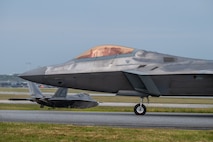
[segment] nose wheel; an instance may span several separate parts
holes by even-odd
[[[141,97],[141,102],[139,104],[135,105],[134,110],[135,114],[138,115],[145,115],[146,113],[146,107],[143,103],[143,97]],[[149,104],[149,99],[147,95],[147,100]]]
[[[140,103],[140,104],[135,105],[134,110],[135,114],[138,115],[145,115],[146,111],[146,106]]]

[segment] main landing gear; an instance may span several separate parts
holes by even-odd
[[[135,114],[138,115],[145,115],[146,111],[146,107],[143,103],[143,98],[141,98],[141,102],[139,104],[135,105],[134,110]],[[148,96],[147,99],[149,102]]]

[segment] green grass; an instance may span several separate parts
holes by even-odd
[[[150,97],[149,100],[150,98],[150,103],[165,103],[172,104],[170,103],[175,104],[213,104],[213,98],[182,98],[166,97],[167,98],[163,97]],[[133,97],[117,96],[94,96],[92,97],[100,102],[124,102],[137,103],[141,100],[140,99],[139,97]],[[144,98],[144,102],[147,102],[146,98],[145,100]]]
[[[105,106],[100,106],[91,108],[83,109],[58,108],[53,109],[48,107],[40,108],[39,105],[35,104],[0,104],[0,110],[46,110],[53,111],[51,110],[64,111],[85,111],[102,112],[133,112],[133,107],[123,107]],[[195,113],[213,113],[213,109],[211,108],[163,108],[151,107],[147,107],[147,112],[178,112]]]
[[[213,98],[184,98],[164,97],[150,97],[150,103],[168,103],[187,104],[213,104]],[[133,97],[115,96],[93,96],[94,99],[100,102],[124,102],[137,103],[141,100],[137,97]],[[16,95],[11,93],[12,94],[0,94],[0,100],[6,100],[10,98],[28,98],[31,96],[24,94],[20,95]],[[28,89],[29,88],[0,88],[0,92],[29,92]],[[70,94],[71,93],[75,93],[86,92],[90,94],[91,93],[98,93],[96,92],[86,91],[74,89],[69,89]],[[44,92],[50,92],[54,93],[56,90],[56,88],[42,88],[41,91]],[[146,98],[145,101],[146,103]]]
[[[187,104],[185,103],[194,104],[213,104],[213,98],[184,98],[164,97],[150,97],[150,103],[182,103]],[[140,99],[137,97],[133,97],[113,96],[94,96],[93,98],[101,102],[139,102]],[[0,88],[0,91],[3,92],[29,92],[27,88]],[[0,96],[0,100],[17,97],[20,98],[27,98],[31,96],[27,95],[23,95],[5,94],[6,95],[2,94]],[[92,93],[96,93],[98,92],[86,91],[74,89],[69,89],[69,93],[78,93],[83,92]],[[56,88],[42,88],[41,91],[43,92],[47,92],[54,93],[56,90]]]
[[[29,95],[19,94],[21,95],[7,94],[0,94],[0,100],[8,100],[10,98],[30,98],[30,96]]]
[[[120,142],[183,142],[208,142],[213,141],[213,130],[188,130],[166,129],[137,128],[119,128],[111,127],[89,126],[79,126],[59,124],[26,123],[0,122],[0,142],[8,141],[13,142],[79,142],[100,142],[98,141],[105,142],[111,141]],[[52,111],[52,110],[75,111],[92,111],[115,112],[133,112],[133,107],[104,107],[100,106],[92,108],[84,109],[76,109],[58,108],[54,109],[46,107],[41,109],[38,104],[0,104],[0,110],[47,110]],[[213,104],[213,99],[197,99],[189,98],[191,99],[171,98],[151,98],[150,101],[152,103],[188,103]],[[161,108],[147,107],[147,112],[174,112],[207,113],[213,113],[213,109],[211,108],[198,109],[184,108]],[[139,98],[135,97],[123,97],[119,96],[113,97],[107,97],[92,97],[101,102],[132,102],[136,103],[139,102]],[[28,88],[0,88],[0,91],[11,92],[28,92]],[[4,100],[10,98],[29,98],[29,95],[15,95],[12,94],[8,95],[0,95],[0,99]],[[42,89],[43,92],[53,92],[57,89]],[[80,90],[69,90],[69,92],[83,92]]]
[[[150,103],[167,103],[184,104],[213,104],[213,98],[179,98],[157,97],[150,97]],[[137,103],[141,100],[140,99],[139,97],[133,97],[115,96],[92,96],[92,98],[100,102],[122,102]],[[30,98],[30,96],[25,94],[16,95],[14,94],[0,94],[0,100],[6,100],[10,98]],[[146,98],[144,101],[145,102],[147,102]]]
[[[209,142],[213,140],[213,130],[186,130],[164,129],[139,128],[119,128],[111,127],[89,126],[79,126],[60,124],[45,124],[37,123],[39,124],[27,123],[16,123],[0,122],[0,141],[5,142],[48,142],[107,142],[111,141],[116,142],[184,142]]]
[[[29,92],[28,89],[29,88],[0,88],[0,91],[3,92]]]
[[[150,103],[167,103],[188,104],[213,104],[213,98],[170,98],[160,97],[158,98],[154,97],[150,97]],[[147,110],[149,112],[179,112],[206,113],[213,113],[213,109],[211,108],[194,109],[190,108],[162,108],[148,107]],[[133,97],[113,96],[93,96],[94,99],[100,102],[122,102],[137,103],[141,100],[137,97]],[[44,109],[40,109],[38,104],[34,104],[36,105],[20,104],[0,104],[0,108],[1,110],[5,109],[10,110],[10,109],[15,110],[52,110],[51,108],[45,107]],[[94,111],[115,112],[133,112],[133,107],[99,107],[101,106],[93,108],[85,109],[79,109],[82,111]],[[0,100],[6,100],[10,98],[29,98],[30,96],[25,94],[21,95],[9,94],[0,94]],[[28,92],[28,88],[0,88],[0,91],[11,92]],[[78,111],[80,111],[77,109],[57,108],[53,110]],[[46,88],[41,91],[47,92],[51,92],[53,93],[56,89],[54,88]],[[74,92],[77,90],[69,90]],[[82,90],[78,90],[76,91],[82,92]],[[143,101],[146,102],[146,101],[147,100]]]

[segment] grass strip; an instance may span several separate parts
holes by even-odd
[[[133,107],[124,107],[104,106],[100,106],[91,108],[83,109],[63,108],[50,108],[48,107],[40,108],[39,105],[35,104],[0,104],[0,110],[38,110],[61,111],[87,111],[104,112],[133,112]],[[177,112],[194,113],[213,113],[213,109],[211,108],[165,108],[151,107],[147,107],[147,112]]]
[[[213,140],[213,130],[187,130],[165,129],[139,128],[120,128],[112,127],[90,126],[79,126],[60,124],[25,123],[24,123],[0,122],[0,132],[1,134],[0,141],[21,142],[63,142],[105,142],[111,141],[116,142],[157,142],[178,142],[182,141],[187,142],[209,142]]]
[[[150,103],[163,103],[184,104],[213,104],[213,98],[175,98],[155,97],[150,97]],[[121,102],[137,103],[141,100],[140,99],[139,97],[133,97],[115,96],[92,96],[92,98],[100,102]],[[11,94],[0,94],[0,100],[6,100],[10,98],[30,98],[30,95],[22,94],[17,95]],[[146,99],[143,101],[146,102]]]

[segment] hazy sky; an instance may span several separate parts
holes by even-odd
[[[183,56],[213,60],[213,0],[179,0],[175,1],[167,0],[78,0],[6,0],[0,0],[0,74],[6,74],[21,73],[27,70],[46,65],[50,65],[65,62],[75,57],[92,47],[104,44],[111,44],[122,45],[150,51],[154,51]]]

